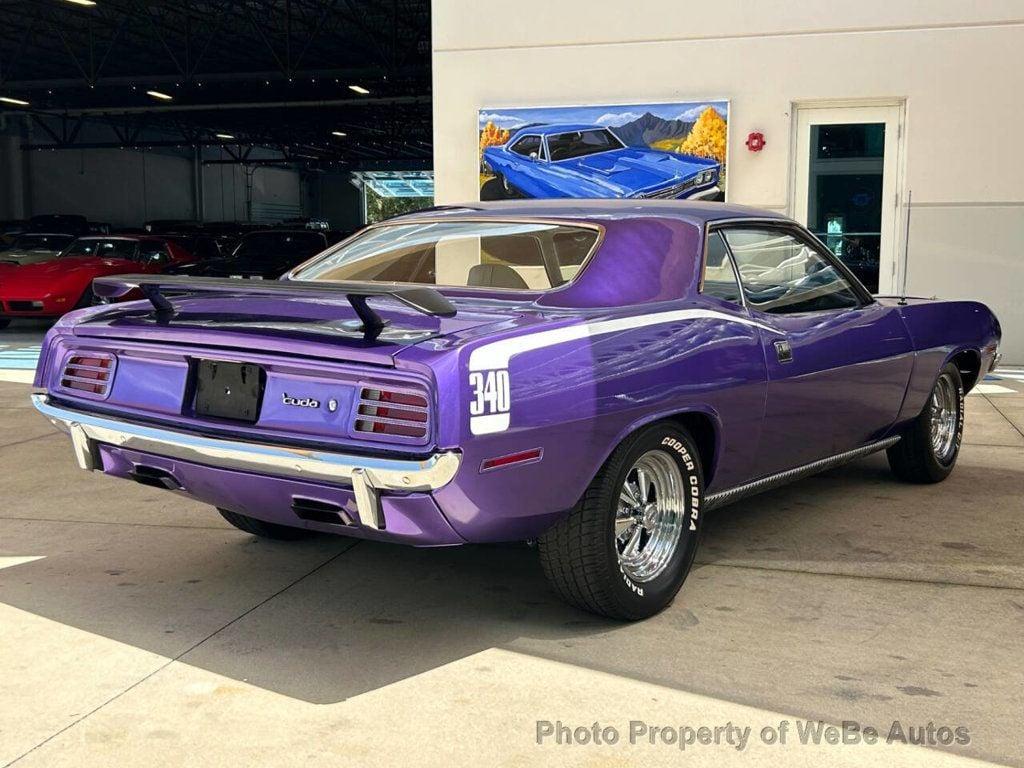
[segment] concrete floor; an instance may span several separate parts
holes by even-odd
[[[965,445],[956,472],[941,486],[917,487],[896,483],[880,455],[720,511],[709,519],[705,546],[681,595],[663,615],[637,625],[611,623],[561,605],[546,588],[533,550],[516,546],[420,550],[327,538],[289,544],[258,541],[229,527],[212,509],[171,494],[76,470],[67,441],[29,409],[27,384],[0,383],[0,766],[331,765],[564,765],[680,764],[679,746],[648,736],[629,744],[630,719],[665,728],[734,725],[753,728],[747,746],[691,744],[684,753],[688,765],[968,765],[975,760],[1024,766],[1024,547],[1024,386],[1008,379],[1005,393],[969,396]],[[883,744],[801,746],[796,728],[803,719],[877,727]],[[907,726],[965,726],[971,743],[938,749],[883,743],[894,719]],[[539,719],[589,728],[595,722],[618,729],[616,745],[535,743]],[[786,721],[791,729],[786,745],[761,743],[761,729]]]

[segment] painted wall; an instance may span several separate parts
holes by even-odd
[[[1018,149],[1024,104],[1019,98],[1024,44],[1024,2],[1004,0],[970,4],[952,0],[897,4],[888,0],[836,0],[825,5],[811,0],[753,3],[736,0],[684,5],[666,0],[648,0],[627,5],[580,0],[522,0],[496,24],[491,6],[462,0],[435,0],[432,6],[436,199],[439,204],[478,199],[476,111],[490,107],[720,98],[730,99],[729,201],[791,212],[793,105],[895,98],[906,104],[905,173],[900,194],[913,193],[907,264],[908,291],[919,294],[983,299],[995,309],[1003,324],[1005,360],[1024,365],[1024,155]],[[742,143],[755,129],[767,135],[767,149],[754,155]]]

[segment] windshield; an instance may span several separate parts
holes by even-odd
[[[134,257],[138,247],[137,241],[122,239],[78,239],[61,254],[61,258],[72,257],[81,257],[85,256],[115,259],[130,259]]]
[[[48,234],[40,234],[38,235],[23,235],[18,237],[13,244],[12,249],[25,250],[48,250],[57,251],[61,250],[71,243],[74,239],[72,235]]]
[[[621,141],[608,130],[600,129],[579,131],[548,136],[548,148],[551,161],[558,161],[597,153],[625,147]]]
[[[290,232],[261,232],[245,236],[233,256],[255,259],[310,257],[324,249],[325,241],[322,235],[316,233]]]
[[[591,227],[530,222],[470,222],[446,221],[385,225],[372,228],[297,272],[293,277],[305,280],[417,283],[453,287],[476,287],[517,290],[546,290],[566,283],[580,271],[599,238],[599,232]]]

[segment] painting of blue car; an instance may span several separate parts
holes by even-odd
[[[565,107],[480,113],[481,175],[481,199],[542,198],[724,199],[724,171],[727,105],[697,104],[641,105],[635,107]],[[588,117],[587,121],[564,121],[569,116]]]

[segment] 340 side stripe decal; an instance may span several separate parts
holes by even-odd
[[[470,385],[473,389],[470,417],[471,432],[475,435],[488,434],[507,430],[509,426],[511,405],[507,373],[510,360],[516,355],[573,341],[616,332],[687,320],[714,319],[760,328],[775,333],[779,332],[770,326],[748,319],[713,310],[697,309],[684,309],[584,323],[510,338],[482,345],[471,353],[469,362]]]

